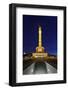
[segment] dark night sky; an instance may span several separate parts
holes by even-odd
[[[23,52],[29,53],[30,52],[35,52],[35,48],[37,47],[38,43],[38,26],[41,25],[42,27],[42,39],[43,47],[45,48],[45,52],[48,52],[49,54],[56,55],[57,53],[57,17],[55,16],[41,16],[27,15],[23,15],[23,50],[24,48]]]

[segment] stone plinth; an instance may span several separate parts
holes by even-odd
[[[44,58],[48,56],[48,53],[32,53],[32,57],[35,58]]]

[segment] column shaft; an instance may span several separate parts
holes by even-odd
[[[39,27],[39,43],[38,41],[39,45],[38,43],[39,47],[42,47],[42,31],[40,25]]]

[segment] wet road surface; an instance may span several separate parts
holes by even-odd
[[[42,62],[35,62],[31,63],[28,67],[23,70],[23,74],[25,75],[32,74],[44,74],[53,73],[57,73],[57,69],[52,65],[45,61],[40,61]]]

